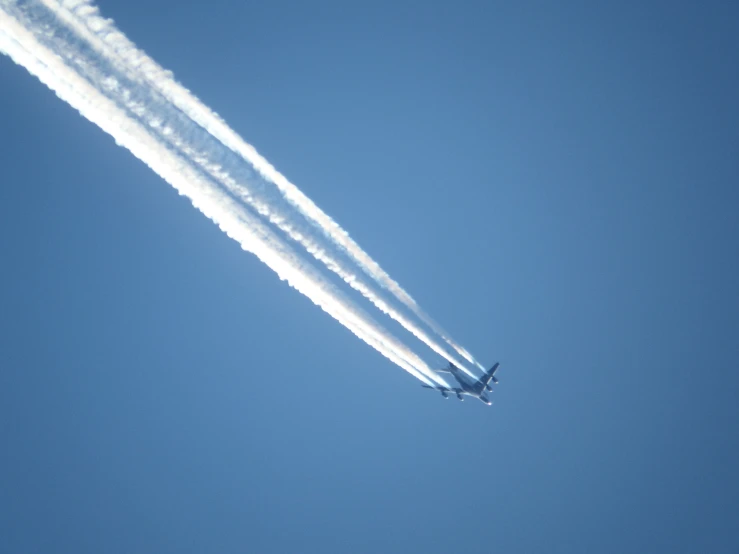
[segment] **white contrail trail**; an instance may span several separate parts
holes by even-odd
[[[164,117],[164,111],[158,107],[151,109],[152,99],[142,102],[128,99],[126,106],[135,111],[140,120],[151,127],[161,140],[165,141],[184,154],[187,159],[192,160],[236,197],[246,203],[296,242],[302,245],[314,258],[322,263],[351,287],[359,292],[376,307],[396,321],[435,352],[457,366],[465,369],[461,363],[433,341],[431,337],[375,292],[371,286],[361,277],[352,272],[341,259],[334,256],[314,239],[310,229],[304,229],[287,213],[275,208],[274,204],[260,199],[258,191],[252,191],[245,186],[248,180],[234,178],[221,163],[214,162],[208,149],[194,149],[182,135],[190,137],[200,131],[200,127],[196,130],[186,130],[181,134],[176,131],[178,122]],[[100,88],[113,89],[125,96],[131,91],[121,87],[119,82],[106,79],[98,83]],[[190,143],[199,141],[190,139]]]
[[[123,98],[124,107],[135,114],[140,121],[150,127],[150,131],[157,135],[160,141],[168,143],[184,155],[188,160],[192,160],[236,197],[242,200],[294,240],[300,244],[315,258],[340,277],[383,312],[399,323],[438,354],[460,367],[465,368],[458,360],[434,342],[431,337],[380,296],[373,289],[362,277],[357,275],[339,258],[334,256],[315,239],[311,228],[305,229],[288,210],[282,210],[272,202],[262,199],[258,187],[248,185],[252,179],[232,175],[226,168],[226,160],[213,161],[214,149],[217,155],[224,147],[219,141],[212,145],[195,148],[206,143],[205,130],[190,120],[182,117],[180,112],[171,113],[173,108],[163,99],[148,95],[148,87],[134,84],[129,88],[89,62],[84,69],[84,74],[98,90],[106,91],[110,97]],[[76,53],[62,37],[56,37],[54,51],[63,53],[71,59]],[[133,81],[137,82],[136,73],[125,66],[115,66]],[[245,163],[241,158],[237,158],[237,171],[240,164]]]
[[[290,209],[285,210],[273,200],[264,200],[254,187],[248,187],[248,180],[234,180],[223,167],[222,163],[215,163],[207,150],[194,151],[185,152],[189,159],[193,159],[213,177],[217,179],[233,194],[246,202],[293,239],[298,242],[312,255],[381,310],[399,323],[438,354],[466,371],[465,366],[452,356],[417,325],[384,300],[361,276],[356,274],[338,258],[332,255],[316,241],[314,233],[301,222]],[[111,23],[98,15],[97,8],[84,1],[66,0],[61,7],[55,0],[41,0],[46,7],[77,34],[96,49],[102,60],[114,66],[129,78],[134,86],[138,83],[148,83],[147,92],[154,86],[164,95],[168,92],[168,77],[153,79],[141,74],[142,68],[152,65],[156,67],[160,78],[164,71],[142,52],[138,51]],[[158,103],[155,98],[146,98],[144,102],[128,101],[137,104],[136,113],[144,123],[153,124],[160,137],[182,150],[182,143],[174,129],[177,125],[168,123],[160,106],[148,111],[146,106]],[[308,205],[321,216],[322,212],[306,198],[292,185],[288,183],[304,200],[300,205]],[[108,81],[98,84],[98,88],[109,86],[119,87],[121,83]],[[175,91],[167,100],[179,101],[183,95]],[[466,351],[455,345],[456,349],[467,359],[474,362]],[[354,249],[372,263],[371,259],[354,244]],[[403,298],[413,300],[398,287],[402,293],[399,299],[407,304]],[[443,332],[437,327],[436,332],[446,339]],[[390,281],[391,287],[384,287],[392,292],[392,286],[398,285]],[[210,114],[218,123],[223,124],[216,116]],[[422,313],[415,313],[426,323]],[[185,133],[189,135],[193,129],[185,129]],[[254,152],[262,163],[267,163]],[[202,106],[197,99],[190,99]],[[239,138],[240,142],[254,150]],[[245,160],[253,165],[253,159]],[[225,126],[232,135],[236,134]],[[293,203],[293,208],[301,208]],[[361,266],[362,262],[354,259]],[[174,83],[175,87],[183,88]]]
[[[35,28],[16,7],[15,2],[0,0],[0,49],[38,78],[85,117],[105,131],[184,195],[190,198],[194,205],[217,224],[226,234],[240,243],[242,248],[253,253],[285,280],[358,336],[392,361],[430,386],[432,381],[445,386],[449,386],[411,351],[376,323],[366,314],[338,292],[317,272],[300,258],[257,219],[193,166],[189,160],[184,159],[161,144],[149,131],[118,105],[95,88],[39,41],[37,36],[53,34],[47,27]],[[82,53],[76,64],[85,65]]]
[[[87,0],[42,0],[44,4],[69,26],[95,46],[101,54],[110,60],[115,57],[121,60],[125,66],[138,72],[138,79],[147,81],[166,98],[223,144],[246,160],[269,182],[276,186],[284,198],[377,283],[392,294],[461,356],[484,371],[484,367],[466,350],[450,338],[446,332],[367,254],[363,251],[337,223],[326,214],[261,156],[222,120],[186,89],[173,79],[171,73],[162,68],[116,29],[112,21],[100,16],[96,7]],[[350,275],[346,268],[336,271],[337,264],[335,259],[328,267],[339,274],[345,281],[443,357],[467,371],[457,360],[450,356],[425,333],[421,329],[384,302],[354,275]],[[303,244],[315,256],[316,246]],[[276,214],[274,218],[284,221],[283,215]],[[297,232],[302,236],[307,236],[305,232]]]

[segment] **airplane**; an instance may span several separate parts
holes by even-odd
[[[458,367],[451,363],[448,368],[438,370],[438,371],[451,373],[461,386],[448,388],[440,385],[434,386],[423,384],[422,387],[433,389],[439,391],[444,398],[449,399],[449,393],[454,393],[460,401],[464,400],[463,395],[467,395],[478,399],[489,406],[492,403],[484,392],[492,392],[490,381],[497,384],[498,380],[494,375],[500,364],[497,363],[477,381],[471,382]]]

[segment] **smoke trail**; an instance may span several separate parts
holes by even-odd
[[[246,210],[187,161],[164,146],[144,127],[123,109],[92,86],[72,68],[65,65],[61,58],[43,45],[38,38],[55,34],[46,26],[36,27],[23,11],[17,10],[14,2],[2,0],[0,4],[0,49],[38,78],[85,117],[105,131],[184,195],[191,199],[193,205],[216,223],[226,234],[240,243],[243,249],[253,253],[293,287],[306,296],[359,337],[395,363],[428,385],[432,380],[447,386],[423,361],[331,286],[312,266],[306,264],[282,241]],[[85,66],[84,55],[80,55],[74,62],[79,66]]]
[[[377,283],[392,294],[466,360],[485,372],[484,367],[466,350],[454,341],[376,262],[357,245],[343,229],[273,167],[221,119],[172,78],[171,73],[163,69],[117,30],[111,21],[101,17],[96,7],[91,5],[88,0],[62,0],[62,6],[54,0],[42,0],[44,4],[67,24],[93,44],[101,54],[109,59],[116,56],[129,68],[138,71],[141,79],[147,81],[166,98],[223,144],[246,160],[268,181],[276,186],[286,200],[338,247]],[[420,329],[383,301],[363,282],[343,268],[337,271],[336,259],[329,263],[322,260],[331,269],[388,315],[397,321],[436,352],[468,373],[467,369],[433,341]],[[303,244],[315,256],[316,246]],[[276,214],[275,219],[284,220],[283,216]],[[303,236],[307,233],[297,233]]]
[[[78,35],[95,47],[100,57],[92,59],[93,65],[85,64],[81,71],[98,89],[115,93],[116,97],[125,99],[126,107],[134,113],[142,123],[149,125],[159,137],[182,152],[188,159],[193,160],[234,195],[244,201],[306,249],[312,255],[381,310],[399,323],[438,354],[466,370],[460,362],[432,340],[425,332],[391,305],[382,299],[362,277],[357,275],[338,258],[332,255],[315,240],[311,227],[306,229],[301,217],[296,220],[293,210],[289,205],[284,209],[274,200],[265,200],[257,187],[247,185],[255,179],[246,178],[236,179],[229,174],[227,167],[235,168],[230,172],[239,171],[238,163],[244,160],[234,154],[231,161],[225,160],[222,143],[212,140],[212,136],[203,137],[204,130],[189,119],[180,117],[179,109],[172,115],[173,106],[157,95],[152,95],[151,87],[146,85],[146,79],[122,60],[80,21],[53,1],[42,0],[45,6]],[[130,80],[128,84],[110,78],[103,69],[96,71],[95,61],[100,64],[109,66],[122,73]],[[101,19],[91,17],[98,9],[83,3],[75,2],[76,13],[88,15],[87,21],[93,21],[93,28],[100,28],[94,22]],[[58,36],[53,50],[58,52],[67,45]],[[218,162],[212,161],[214,151],[219,157]],[[194,149],[193,144],[207,146]],[[189,140],[182,140],[183,134]]]

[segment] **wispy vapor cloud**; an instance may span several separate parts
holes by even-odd
[[[46,7],[98,52],[99,56],[125,74],[134,83],[146,83],[165,98],[170,104],[185,113],[191,122],[195,123],[257,171],[265,183],[275,187],[289,206],[284,206],[273,197],[265,199],[264,191],[249,186],[249,180],[233,179],[222,162],[210,159],[208,151],[201,151],[194,157],[205,171],[218,180],[232,193],[247,203],[279,228],[353,288],[441,356],[467,371],[463,364],[416,322],[384,299],[365,277],[369,278],[389,293],[417,318],[466,360],[484,371],[483,366],[466,350],[457,343],[427,314],[420,307],[342,228],[261,156],[221,119],[186,89],[174,80],[170,72],[165,70],[132,43],[114,26],[113,22],[100,16],[96,7],[86,0],[41,0]],[[338,256],[323,246],[314,229],[345,256]],[[162,125],[170,133],[164,138],[176,145],[178,139],[172,125]],[[343,257],[347,258],[359,269],[359,273],[343,261]],[[296,218],[295,209],[303,218]]]
[[[38,78],[85,117],[105,131],[179,191],[190,199],[195,207],[216,223],[229,236],[240,243],[243,249],[253,253],[293,287],[302,293],[359,337],[395,363],[427,384],[445,382],[414,353],[341,293],[324,277],[270,230],[259,218],[220,186],[214,175],[216,167],[207,168],[196,159],[199,147],[186,136],[178,136],[176,140],[164,141],[168,128],[163,121],[149,120],[147,126],[141,119],[154,116],[145,105],[130,96],[131,90],[118,85],[127,78],[114,72],[95,80],[91,68],[97,64],[88,55],[93,51],[80,35],[70,35],[45,13],[41,4],[28,2],[21,7],[14,1],[0,0],[0,49]]]

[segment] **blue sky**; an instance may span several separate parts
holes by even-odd
[[[0,132],[4,186],[0,187],[0,329],[0,551],[7,552],[604,552],[736,552],[739,547],[739,375],[739,220],[739,108],[737,8],[653,2],[597,7],[589,3],[391,3],[273,2],[260,4],[103,1],[102,12],[213,109],[336,220],[456,338],[486,364],[502,361],[494,406],[440,399],[345,330],[230,240],[163,181],[9,59],[0,57]],[[443,361],[388,321],[433,366]]]

